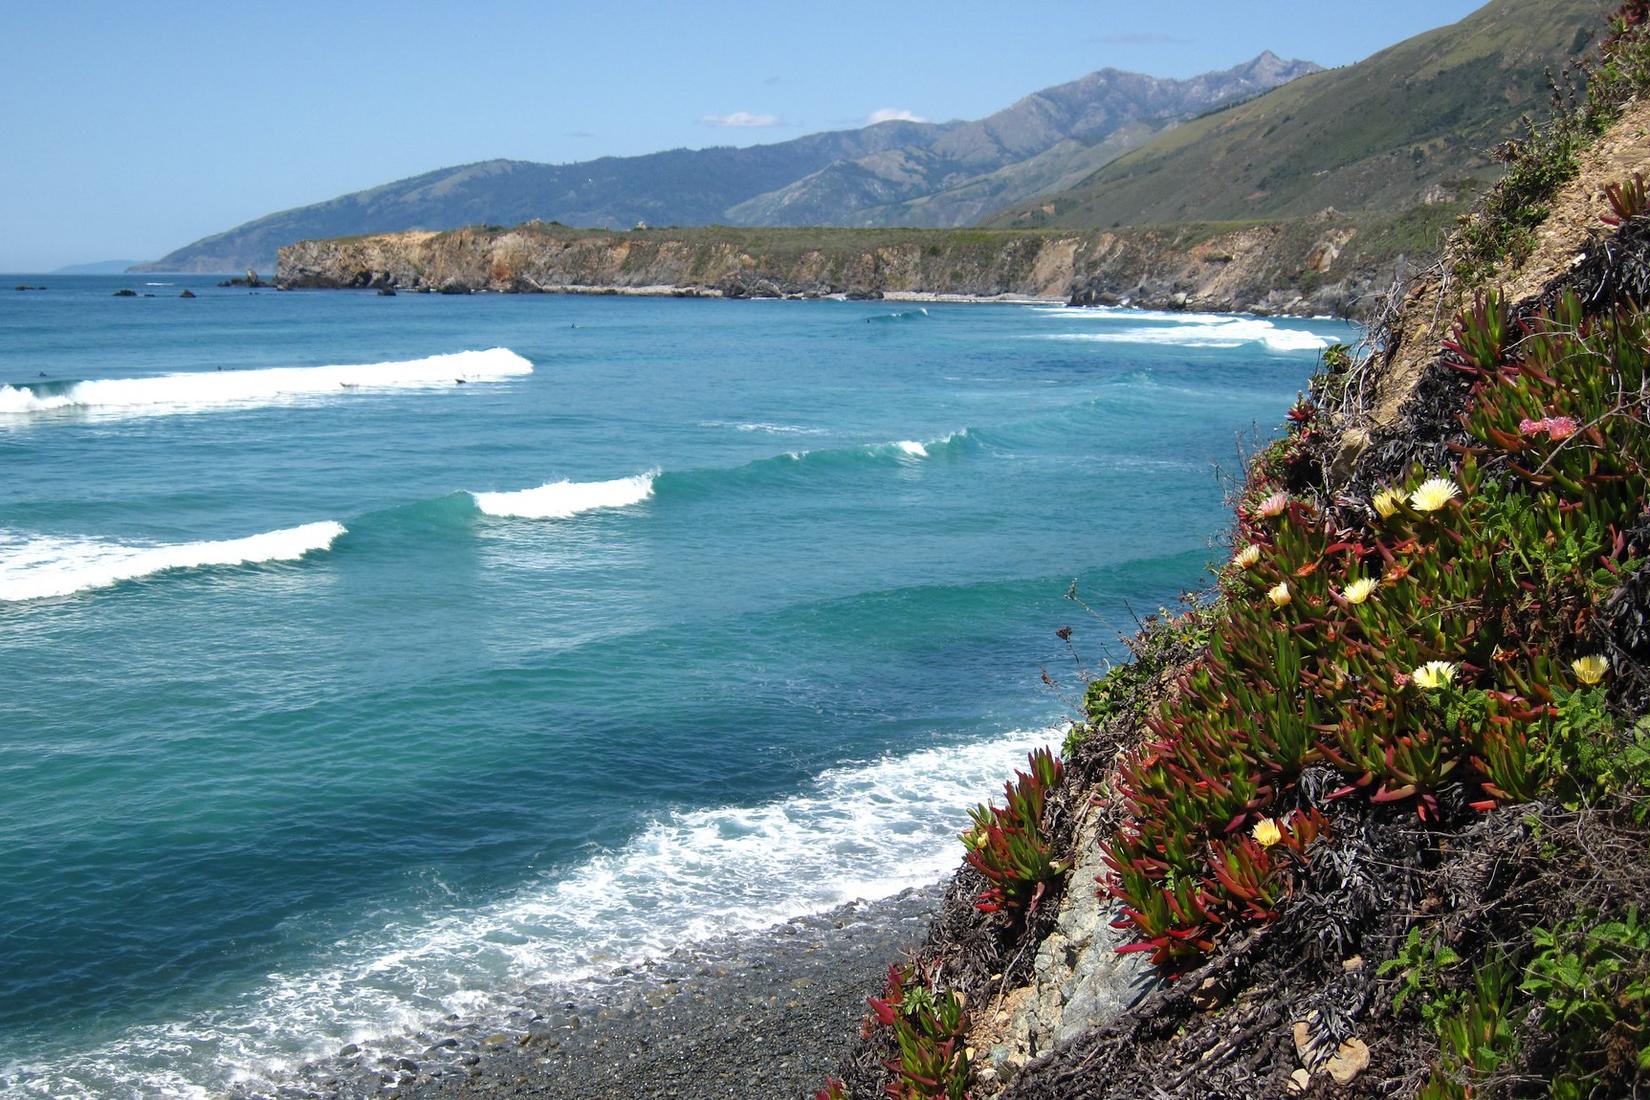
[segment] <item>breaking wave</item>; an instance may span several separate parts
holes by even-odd
[[[136,378],[0,386],[0,417],[71,411],[117,416],[148,416],[264,406],[362,392],[448,388],[459,384],[500,381],[532,373],[532,363],[507,348],[451,353],[410,360],[354,365],[184,372]]]
[[[1028,337],[1034,339],[1111,343],[1159,344],[1198,347],[1234,348],[1257,343],[1278,352],[1320,350],[1336,341],[1301,329],[1282,326],[1263,318],[1238,314],[1158,311],[1121,307],[1038,307],[1029,311],[1043,320],[1097,326],[1101,331],[1052,334]]]
[[[170,571],[299,560],[309,553],[325,550],[347,531],[340,523],[325,521],[230,540],[154,545],[126,545],[106,541],[0,532],[0,602],[14,602],[70,595]]]
[[[510,518],[559,519],[594,510],[622,508],[640,503],[652,497],[658,470],[630,477],[596,482],[557,481],[531,489],[509,492],[474,492],[470,494],[481,511],[492,516]]]
[[[338,943],[336,955],[307,968],[275,972],[235,1003],[191,1019],[134,1027],[106,1046],[42,1064],[0,1066],[0,1085],[10,1096],[90,1097],[104,1095],[212,1096],[232,1083],[263,1083],[340,1047],[416,1028],[451,1012],[482,1020],[501,1014],[512,992],[531,984],[587,977],[668,953],[682,944],[756,930],[858,899],[874,900],[938,880],[959,862],[955,836],[967,823],[967,808],[990,795],[1032,749],[1062,736],[1059,730],[1014,730],[988,741],[931,749],[823,771],[794,795],[765,803],[666,813],[624,844],[488,905],[394,922]]]

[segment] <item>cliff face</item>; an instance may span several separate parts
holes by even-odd
[[[1640,857],[1650,833],[1649,674],[1645,406],[1646,299],[1650,297],[1650,7],[1638,0],[1618,24],[1617,71],[1632,74],[1514,158],[1505,184],[1474,212],[1439,263],[1390,300],[1358,354],[1329,356],[1284,439],[1253,462],[1235,519],[1233,557],[1217,601],[1149,621],[1130,645],[1135,658],[1088,688],[1088,722],[1067,742],[1065,775],[1039,825],[1062,867],[1050,907],[1009,918],[972,912],[988,880],[969,864],[959,870],[916,973],[964,1000],[971,1015],[959,1068],[976,1096],[1050,1100],[1111,1096],[1412,1096],[1643,1095],[1650,1069],[1642,1038],[1650,982],[1650,939],[1635,930],[1649,887]],[[1448,766],[1424,776],[1383,771],[1420,739],[1467,730],[1440,699],[1515,699],[1520,689],[1547,700],[1518,735],[1533,753],[1496,774],[1524,783],[1516,794],[1495,785],[1487,758],[1463,747]],[[1349,767],[1333,747],[1296,761],[1232,821],[1223,809],[1204,818],[1202,837],[1181,830],[1196,789],[1237,788],[1246,769],[1303,713],[1345,745],[1405,707],[1388,744]],[[1320,624],[1355,608],[1311,642],[1317,668],[1346,670],[1353,636],[1400,671],[1365,679],[1386,707],[1374,721],[1342,692],[1349,680],[1299,667],[1300,695],[1284,711],[1254,710],[1229,723],[1217,715]],[[1240,847],[1261,859],[1304,814],[1324,822],[1262,914],[1217,896],[1259,898],[1234,877]],[[835,1095],[864,1100],[881,1093],[889,1041],[869,1025]],[[1535,561],[1584,522],[1563,511],[1607,516],[1585,536],[1583,572],[1601,566],[1589,594]],[[1406,646],[1429,628],[1485,647],[1456,652],[1435,698]],[[1537,980],[1561,957],[1596,1015],[1565,1014]],[[1625,912],[1634,942],[1610,956],[1582,947]],[[1545,627],[1521,618],[1517,645],[1485,640],[1497,622],[1563,605]],[[1301,611],[1324,568],[1367,577]],[[1481,545],[1424,577],[1409,553]],[[1441,593],[1473,553],[1497,580]],[[1592,708],[1585,758],[1561,748],[1580,707]],[[1282,249],[1271,227],[1248,242],[1255,253]],[[1516,661],[1550,662],[1540,680],[1513,672]],[[1466,261],[1481,240],[1500,241],[1476,270]],[[1446,486],[1452,503],[1429,503],[1421,485]],[[1497,428],[1492,420],[1514,399],[1527,403]],[[1502,500],[1516,502],[1505,526],[1491,518]],[[1539,1090],[1495,1092],[1509,1082],[1533,1083]],[[1385,614],[1399,629],[1365,629]]]
[[[1299,222],[1225,229],[1209,226],[1101,232],[941,230],[745,230],[724,228],[614,232],[531,223],[511,229],[479,227],[441,233],[413,232],[305,241],[280,250],[276,281],[285,288],[394,288],[448,292],[645,292],[728,297],[876,297],[906,294],[1045,297],[1089,304],[1130,303],[1147,307],[1305,314],[1360,314],[1371,287],[1390,276],[1389,259],[1357,252],[1358,224],[1330,211]]]

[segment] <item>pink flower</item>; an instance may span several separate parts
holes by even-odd
[[[1578,426],[1573,418],[1565,416],[1545,417],[1539,420],[1524,418],[1519,422],[1519,431],[1521,435],[1530,436],[1545,432],[1551,441],[1558,442],[1568,438],[1577,432]]]
[[[1553,442],[1561,441],[1575,434],[1578,429],[1575,419],[1565,416],[1549,418],[1546,422],[1546,427],[1549,437]]]

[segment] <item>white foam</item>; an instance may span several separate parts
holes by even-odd
[[[955,836],[967,824],[967,807],[997,794],[1030,748],[1058,739],[1059,731],[1015,731],[983,743],[933,749],[825,771],[794,796],[759,805],[670,813],[618,849],[602,853],[565,876],[541,880],[492,905],[390,924],[338,943],[335,956],[308,969],[276,973],[239,1001],[195,1018],[133,1028],[109,1045],[40,1064],[0,1067],[0,1090],[10,1096],[205,1095],[236,1081],[258,1082],[343,1046],[420,1027],[452,1011],[487,1018],[524,985],[584,977],[667,953],[683,943],[759,929],[858,899],[876,899],[937,880],[960,864],[963,851]]]
[[[598,482],[576,482],[565,480],[543,485],[533,489],[510,492],[472,492],[471,496],[480,510],[489,515],[507,518],[556,519],[567,518],[592,510],[622,508],[640,503],[652,497],[658,470],[630,477]]]
[[[828,434],[828,430],[794,425],[758,422],[700,421],[697,426],[708,428],[731,428],[743,433],[761,433],[781,435],[821,435]]]
[[[1030,311],[1048,320],[1082,320],[1106,322],[1139,322],[1144,321],[1192,325],[1203,325],[1237,319],[1237,315],[1175,311],[1159,311],[1121,307],[1039,307]]]
[[[1233,348],[1255,343],[1262,344],[1270,350],[1282,352],[1321,350],[1335,341],[1301,329],[1283,328],[1260,318],[1231,318],[1212,315],[1196,315],[1204,319],[1195,322],[1177,318],[1176,323],[1125,328],[1114,331],[1052,334],[1031,338],[1048,340],[1110,343],[1156,344],[1192,347]]]
[[[928,457],[929,451],[924,443],[910,440],[895,441],[893,446],[906,456],[922,458]]]
[[[62,596],[105,587],[171,570],[296,560],[311,552],[328,549],[346,530],[339,522],[323,521],[237,539],[154,545],[127,545],[94,539],[42,536],[0,531],[0,603]]]
[[[499,381],[532,373],[532,363],[508,349],[500,347],[487,350],[452,353],[411,360],[354,365],[187,372],[136,378],[81,381],[60,392],[8,385],[0,387],[0,416],[30,415],[65,410],[116,416],[146,416],[264,406],[320,397],[336,397],[364,391],[446,388],[459,383]]]

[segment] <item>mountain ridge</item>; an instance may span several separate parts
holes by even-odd
[[[955,204],[934,197],[1031,159],[1066,141],[1095,152],[1090,159],[1105,160],[1210,107],[1319,69],[1314,63],[1284,60],[1269,51],[1229,69],[1174,81],[1109,68],[1033,93],[982,120],[938,123],[894,120],[850,130],[826,131],[767,145],[667,150],[636,157],[608,157],[562,165],[499,159],[442,168],[316,203],[283,210],[198,240],[134,271],[269,269],[279,246],[311,238],[542,220],[602,228],[627,228],[637,222],[692,225],[718,224],[786,225],[832,223],[957,225],[976,219],[987,203],[971,199]],[[988,187],[992,209],[1017,200],[1050,182],[1045,172],[999,177]]]
[[[1474,194],[1498,174],[1491,149],[1517,135],[1521,115],[1543,113],[1548,95],[1546,77],[1590,45],[1603,23],[1598,0],[1493,0],[1457,22],[1406,39],[1351,65],[1312,74],[1241,103],[1214,110],[1101,166],[1072,188],[1008,207],[984,223],[1012,228],[1142,226],[1218,220],[1245,221],[1305,217],[1325,209],[1398,212],[1428,201],[1435,206]]]

